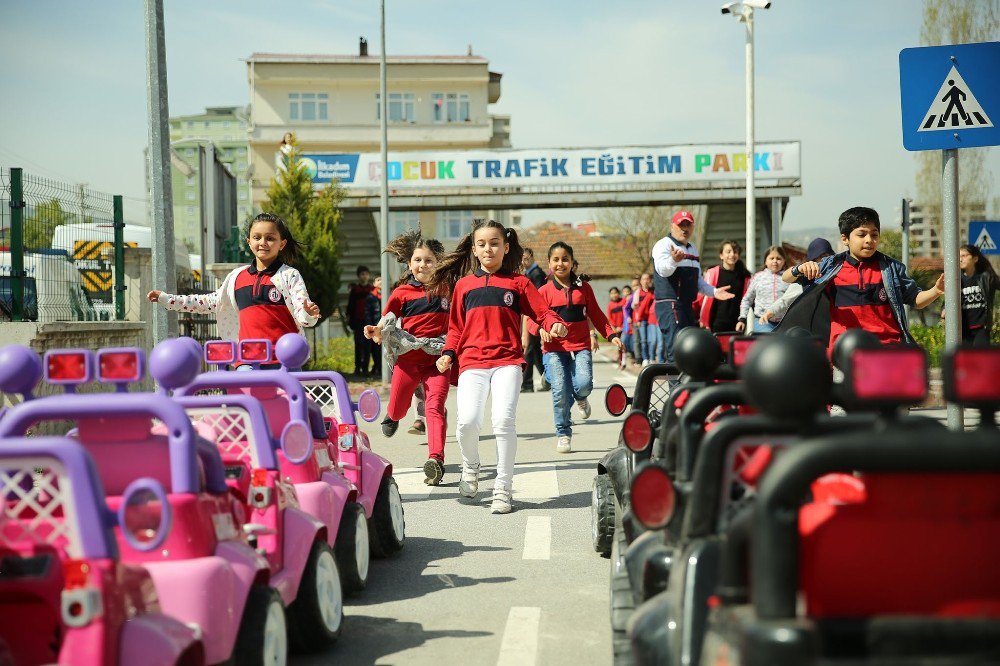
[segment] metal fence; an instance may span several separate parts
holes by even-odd
[[[126,241],[121,196],[94,191],[82,185],[70,184],[26,174],[20,168],[0,169],[0,321],[78,321],[124,319],[124,246],[137,244]]]

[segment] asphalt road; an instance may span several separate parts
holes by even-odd
[[[421,467],[426,459],[425,437],[405,433],[411,422],[406,419],[393,439],[384,438],[376,423],[365,427],[374,449],[391,460],[404,501],[407,537],[403,551],[395,558],[373,561],[367,590],[347,601],[345,625],[339,643],[327,653],[293,658],[293,664],[349,664],[464,665],[609,664],[611,659],[608,595],[609,562],[593,552],[590,533],[591,485],[598,460],[616,443],[621,421],[609,416],[603,406],[604,390],[612,381],[634,384],[634,378],[619,375],[613,364],[597,357],[591,419],[575,424],[572,454],[556,454],[550,393],[521,394],[518,409],[518,445],[514,483],[514,511],[507,515],[492,515],[489,508],[496,453],[492,432],[487,424],[480,441],[483,468],[477,500],[460,499],[456,491],[461,461],[452,423],[446,447],[446,474],[441,487],[425,487]],[[455,413],[454,388],[448,400],[449,412]]]

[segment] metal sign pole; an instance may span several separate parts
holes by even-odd
[[[901,260],[909,271],[910,254],[909,239],[910,217],[910,204],[909,199],[903,197],[901,207]],[[910,306],[906,305],[904,308],[908,321],[910,313]]]
[[[388,198],[387,151],[388,147],[387,134],[387,75],[386,52],[385,13],[385,0],[380,1],[380,25],[381,43],[380,66],[380,119],[381,141],[381,187],[379,228],[380,248],[384,248],[388,241]],[[389,276],[389,258],[387,254],[380,253],[380,271],[382,278],[381,301],[381,310],[384,311],[387,306],[390,285]],[[389,379],[389,370],[384,352],[381,364],[381,378],[383,383],[387,383]]]
[[[168,106],[163,9],[162,0],[145,0],[145,24],[147,79],[147,96],[149,119],[148,169],[150,188],[150,203],[152,222],[152,274],[153,288],[171,293],[176,292],[175,249],[173,221],[168,120]],[[171,327],[176,332],[176,318],[172,325],[168,311],[161,307],[152,307],[152,328],[154,345],[169,337]]]
[[[745,16],[746,35],[745,56],[746,82],[746,246],[744,252],[746,264],[751,271],[756,271],[756,235],[755,178],[754,93],[754,30],[753,23],[754,13],[752,8],[747,6]]]
[[[945,303],[949,310],[945,323],[945,346],[949,349],[957,347],[961,342],[961,282],[959,264],[959,225],[958,214],[959,194],[958,149],[947,149],[942,151],[942,225],[945,284]],[[947,408],[947,426],[953,430],[963,430],[963,409],[958,404],[948,403]]]

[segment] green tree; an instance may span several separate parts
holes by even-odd
[[[920,38],[920,44],[928,46],[996,41],[1000,36],[1000,0],[925,0]],[[987,165],[988,148],[962,149],[960,159],[960,182],[959,201],[961,208],[987,204],[995,195],[995,182]],[[927,213],[932,231],[941,237],[941,151],[921,151],[916,154],[918,169],[916,180],[917,199]]]
[[[901,231],[893,230],[883,230],[880,235],[878,250],[884,254],[898,260],[902,260],[902,235]]]
[[[322,322],[337,309],[340,278],[339,260],[342,250],[339,229],[342,213],[339,208],[345,192],[335,183],[331,183],[318,194],[313,190],[312,179],[304,162],[300,159],[297,144],[293,138],[293,148],[271,182],[267,194],[267,201],[262,204],[263,211],[280,216],[286,221],[292,234],[303,246],[302,256],[296,267],[303,276],[311,298],[319,307]]]
[[[34,207],[30,214],[26,216],[24,224],[23,242],[26,250],[45,248],[51,248],[54,230],[58,226],[74,222],[74,215],[64,210],[58,199],[52,199]]]

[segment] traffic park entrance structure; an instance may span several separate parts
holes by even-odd
[[[703,206],[695,228],[694,242],[707,257],[722,238],[745,238],[745,176],[747,164],[743,143],[721,143],[648,146],[517,150],[508,149],[404,152],[388,153],[390,211],[433,211],[464,210],[483,211],[483,215],[503,210],[645,206]],[[380,246],[375,215],[379,207],[380,157],[377,153],[303,154],[318,189],[336,179],[346,191],[342,229],[348,247],[341,264],[347,272],[341,284],[351,282],[355,265],[377,265]],[[759,143],[755,155],[758,257],[767,246],[780,240],[780,225],[790,197],[801,194],[800,145],[798,141]],[[664,234],[670,228],[665,217]]]

